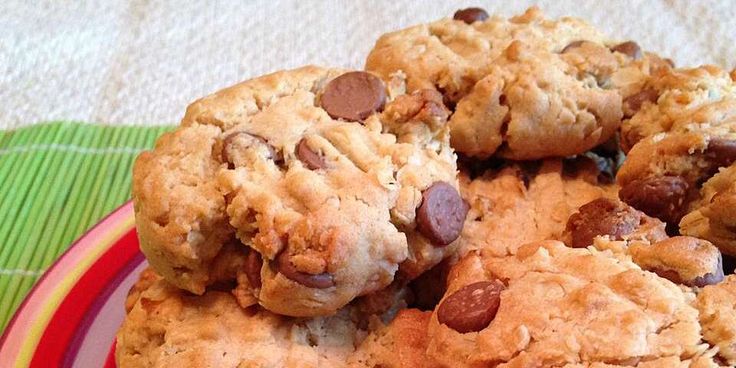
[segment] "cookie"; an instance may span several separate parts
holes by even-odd
[[[623,115],[622,98],[637,93],[650,75],[671,67],[662,59],[644,51],[634,42],[614,42],[580,19],[566,17],[556,20],[547,20],[538,8],[531,8],[523,14],[509,19],[488,15],[481,9],[460,10],[454,19],[445,19],[382,35],[366,60],[366,68],[387,79],[398,74],[406,76],[408,90],[435,89],[441,91],[450,105],[457,104],[451,122],[452,144],[458,151],[470,156],[485,157],[495,154],[512,159],[531,159],[578,154],[608,140],[619,127]]]
[[[564,239],[566,244],[572,247],[579,248],[586,247],[594,244],[595,237],[606,236],[609,240],[620,241],[640,240],[651,242],[656,242],[667,238],[664,223],[637,210],[616,199],[601,197],[583,205],[573,214],[569,218],[566,225]]]
[[[548,239],[563,239],[568,218],[582,205],[595,199],[603,197],[616,197],[617,186],[607,183],[595,163],[587,157],[581,157],[574,159],[549,159],[536,163],[508,164],[496,169],[486,170],[476,177],[471,178],[472,173],[461,172],[460,178],[462,195],[471,206],[460,240],[461,254],[474,250],[478,250],[499,256],[516,253],[517,248],[526,243]]]
[[[593,246],[600,250],[609,250],[626,257],[641,267],[673,282],[687,286],[698,287],[717,283],[723,280],[724,272],[721,254],[715,246],[706,240],[685,236],[668,237],[664,223],[641,212],[617,200],[608,198],[600,198],[582,206],[569,218],[566,228],[565,242],[572,247],[582,247]]]
[[[668,223],[674,229],[685,214],[691,211],[693,203],[699,200],[700,186],[723,167],[729,167],[736,159],[736,85],[726,72],[714,66],[703,66],[689,69],[671,69],[649,79],[629,109],[632,116],[623,123],[621,129],[621,146],[628,151],[628,157],[617,174],[617,181],[622,186],[621,199],[633,206]]]
[[[734,209],[736,205],[736,165],[723,169],[704,183],[700,191],[700,199],[691,206],[691,211],[680,222],[680,231],[685,234],[709,240],[715,244],[725,254],[736,256],[736,213]]]
[[[444,366],[461,367],[529,367],[534,366],[575,367],[648,366],[663,367],[716,366],[708,345],[702,342],[697,311],[691,304],[695,296],[653,273],[643,271],[633,263],[616,258],[609,252],[601,252],[593,248],[571,248],[558,241],[544,241],[521,246],[516,254],[498,257],[487,255],[482,251],[470,253],[455,266],[449,277],[448,293],[433,314],[429,327],[428,355]]]
[[[199,296],[188,293],[169,284],[150,271],[146,271],[127,299],[127,316],[117,335],[116,354],[117,366],[126,368],[147,367],[344,367],[344,360],[354,352],[354,346],[365,333],[360,331],[352,320],[347,309],[331,317],[308,319],[298,319],[279,316],[256,307],[246,310],[240,307],[230,293],[211,290]]]
[[[188,108],[180,128],[161,137],[153,151],[143,153],[135,162],[133,196],[141,247],[154,268],[171,283],[199,295],[217,280],[212,273],[214,261],[227,243],[241,249],[242,266],[232,279],[237,279],[239,300],[245,306],[256,302],[273,312],[293,316],[330,315],[358,296],[380,290],[391,283],[398,271],[405,279],[412,279],[454,252],[467,209],[457,190],[455,154],[449,145],[448,113],[438,92],[422,90],[402,95],[401,79],[386,85],[371,74],[313,67],[275,73],[238,84],[197,101]]]
[[[723,135],[736,132],[736,85],[725,71],[715,66],[708,65],[695,68],[679,69],[668,69],[648,79],[636,94],[624,99],[624,111],[629,118],[625,119],[621,126],[621,146],[627,153],[634,145],[643,139],[664,132],[690,132],[705,131],[712,135]]]
[[[503,52],[485,74],[458,103],[450,122],[453,148],[470,156],[487,157],[496,153],[506,159],[527,160],[548,157],[563,157],[584,152],[610,139],[619,127],[622,115],[620,95],[615,91],[599,88],[594,78],[578,70],[557,53],[537,49],[516,39]]]
[[[631,150],[617,174],[616,181],[621,186],[620,197],[623,201],[649,215],[676,226],[688,211],[690,206],[699,196],[699,186],[717,172],[719,168],[730,166],[736,159],[736,136],[726,135],[714,135],[703,131],[680,133],[676,132],[660,133],[639,141]]]
[[[369,334],[348,360],[347,367],[414,368],[439,368],[439,366],[426,356],[427,340],[427,327],[432,313],[428,311],[423,312],[415,309],[406,309],[401,311],[391,323]]]
[[[696,305],[700,313],[700,321],[702,326],[704,339],[713,345],[718,347],[718,355],[730,366],[736,365],[736,276],[730,275],[722,283],[705,287],[698,295]]]

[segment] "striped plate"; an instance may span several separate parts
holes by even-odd
[[[0,367],[115,367],[113,352],[115,333],[124,317],[124,300],[131,285],[136,281],[138,273],[145,267],[145,260],[139,249],[135,230],[132,204],[129,202],[113,212],[83,236],[60,257],[46,272],[28,295],[10,323],[0,341]]]

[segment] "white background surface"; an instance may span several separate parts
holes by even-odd
[[[421,1],[396,0],[390,1],[169,1],[48,1],[2,0],[0,4],[0,130],[51,120],[74,120],[104,124],[171,124],[179,121],[187,104],[197,98],[238,81],[276,70],[295,67],[308,63],[357,68],[362,67],[366,55],[379,35],[385,32],[451,15],[456,9],[478,4],[490,12],[510,16],[521,12],[531,4],[538,4],[551,17],[570,15],[584,18],[615,38],[636,40],[645,48],[673,58],[679,66],[712,63],[730,69],[736,62],[736,1],[683,1],[670,0],[648,1]]]

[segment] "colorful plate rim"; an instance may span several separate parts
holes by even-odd
[[[0,366],[25,367],[73,366],[78,351],[87,331],[101,307],[115,289],[119,287],[122,281],[143,264],[144,258],[139,249],[135,231],[133,206],[130,200],[107,216],[71,245],[48,269],[33,287],[15,313],[0,339]],[[113,340],[104,342],[109,347]],[[120,315],[123,308],[120,304]]]

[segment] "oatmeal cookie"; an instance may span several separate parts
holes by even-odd
[[[116,356],[117,366],[122,368],[153,367],[274,367],[344,367],[344,361],[353,351],[362,334],[350,317],[348,310],[344,310],[334,316],[309,319],[298,319],[279,316],[255,307],[246,310],[239,306],[231,294],[219,291],[208,291],[202,295],[192,295],[169,284],[149,270],[145,272],[127,300],[127,316],[117,335]]]
[[[593,76],[578,75],[578,70],[558,54],[535,49],[520,41],[513,41],[495,61],[486,74],[458,104],[450,122],[452,144],[455,149],[470,156],[487,157],[497,152],[502,157],[520,160],[536,159],[553,156],[563,157],[584,152],[610,139],[618,128],[622,117],[620,95],[616,91],[601,89]]]
[[[387,80],[398,74],[406,77],[408,90],[435,89],[443,93],[450,106],[457,105],[451,121],[452,144],[460,152],[473,156],[486,157],[496,153],[506,158],[527,159],[578,154],[609,139],[618,128],[623,115],[622,99],[638,93],[649,77],[671,67],[667,61],[644,51],[633,41],[621,42],[613,41],[580,19],[566,17],[555,20],[546,19],[538,8],[533,7],[521,15],[507,19],[486,14],[482,9],[473,8],[459,11],[453,19],[445,19],[382,35],[366,60],[366,68]]]
[[[700,199],[691,206],[692,211],[685,216],[680,223],[680,231],[685,234],[709,240],[719,247],[723,253],[736,257],[736,165],[732,165],[724,169],[705,182],[700,192]]]
[[[154,268],[172,284],[198,294],[215,281],[213,263],[228,243],[244,249],[240,271],[229,279],[238,279],[241,304],[257,303],[274,312],[294,316],[330,315],[355,298],[383,288],[392,282],[397,271],[406,279],[414,278],[456,250],[455,240],[461,232],[467,208],[457,190],[455,154],[449,145],[448,113],[437,91],[423,90],[401,95],[401,80],[387,86],[371,73],[307,67],[273,74],[247,81],[195,102],[188,109],[180,128],[163,136],[152,151],[143,153],[135,163],[133,193],[141,247]]]
[[[649,78],[636,94],[624,99],[624,110],[628,118],[621,124],[621,146],[627,152],[637,143],[643,139],[664,132],[676,132],[680,133],[706,131],[711,135],[723,136],[729,134],[736,134],[736,85],[727,73],[718,67],[707,65],[702,67],[683,69],[669,69],[656,76]]]
[[[610,250],[633,261],[643,269],[654,272],[660,276],[676,283],[688,286],[699,287],[717,283],[723,280],[724,275],[722,257],[718,249],[707,240],[684,236],[667,237],[664,223],[641,212],[617,200],[608,198],[600,198],[582,206],[567,222],[565,237],[566,243],[573,247],[582,247],[593,246],[600,250]]]
[[[653,273],[643,271],[633,263],[616,258],[609,252],[602,252],[592,248],[570,248],[558,241],[544,241],[521,246],[516,254],[499,257],[486,255],[482,251],[469,254],[455,266],[449,278],[448,292],[430,320],[428,355],[447,367],[529,367],[533,366],[606,367],[612,366],[665,367],[715,366],[709,346],[701,341],[698,312],[691,304],[695,296]]]
[[[718,172],[719,168],[730,166],[736,159],[736,135],[712,135],[706,132],[690,132],[684,133],[670,132],[657,134],[640,141],[633,147],[617,174],[616,181],[622,187],[619,195],[622,200],[635,208],[675,226],[688,211],[692,203],[698,199],[700,185]]]
[[[348,361],[348,367],[414,368],[438,368],[441,367],[426,356],[427,340],[427,327],[432,313],[428,311],[423,312],[415,309],[406,309],[401,311],[390,324],[369,334]]]
[[[500,256],[515,253],[519,246],[530,242],[548,239],[563,239],[566,224],[569,218],[581,205],[601,197],[615,197],[618,187],[608,183],[595,163],[586,157],[579,157],[574,159],[549,159],[536,163],[508,164],[496,169],[486,170],[477,177],[471,178],[472,173],[461,171],[460,179],[462,196],[470,203],[470,209],[460,241],[461,254],[474,250],[479,250]]]
[[[736,365],[736,276],[732,275],[726,278],[723,282],[717,285],[707,286],[698,294],[696,306],[700,312],[700,320],[703,330],[703,335],[705,340],[719,348],[718,354],[728,365],[732,366]]]

